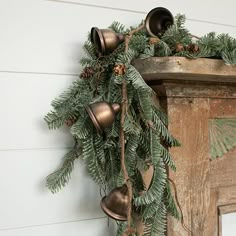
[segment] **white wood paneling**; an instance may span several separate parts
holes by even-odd
[[[1,109],[0,126],[0,149],[19,149],[42,148],[53,148],[70,146],[73,144],[71,136],[68,129],[64,128],[57,130],[49,131],[45,121],[43,119],[46,114],[51,108],[50,104],[53,99],[61,94],[71,83],[71,82],[78,77],[73,76],[51,75],[17,73],[16,73],[0,73],[0,105]]]
[[[109,9],[72,4],[38,0],[30,1],[29,0],[15,1],[2,0],[0,3],[0,27],[3,32],[0,39],[0,71],[23,71],[70,74],[78,73],[80,69],[79,60],[84,53],[81,47],[87,36],[87,32],[94,26],[101,28],[106,27],[116,20],[127,25],[137,25],[140,21],[146,17],[146,13],[139,13]],[[198,3],[193,4],[192,2],[186,0],[182,2],[164,1],[158,2],[158,5],[162,5],[168,7],[175,14],[178,12],[185,13],[190,18],[194,17],[200,20],[209,20],[201,16],[205,10],[207,15],[215,14],[214,10],[209,10],[208,1],[206,3],[207,8],[202,8],[202,4]],[[188,21],[188,27],[191,32],[200,36],[210,31],[223,32],[228,32],[236,37],[236,28],[219,25],[205,24],[198,22]],[[115,4],[121,5],[123,9],[135,8],[137,5],[143,11],[148,11],[157,3],[154,1],[138,2],[132,3],[125,1],[118,2],[114,1],[106,1],[107,6],[119,7]],[[232,1],[228,5],[223,2],[219,6],[219,1],[215,2],[217,14],[218,17],[223,3],[227,6],[224,15],[221,11],[219,22],[226,16],[234,23],[236,18],[231,13],[233,8]]]
[[[0,0],[0,28],[3,32],[0,38],[0,71],[27,71],[36,72],[59,73],[77,73],[80,69],[78,61],[83,53],[82,46],[91,28],[96,24],[101,27],[106,27],[116,20],[133,24],[137,24],[142,20],[142,15],[133,13],[112,11],[108,9],[101,9],[89,7],[43,1],[32,1],[26,0],[16,1]]]
[[[205,21],[215,22],[223,24],[234,25],[236,28],[236,24],[234,20],[235,17],[235,13],[234,9],[236,4],[234,0],[217,1],[207,0],[199,0],[195,2],[187,0],[181,0],[177,1],[173,0],[150,0],[144,1],[128,0],[130,1],[122,0],[117,1],[103,0],[98,1],[94,0],[48,0],[51,1],[55,1],[72,3],[85,4],[93,6],[99,6],[107,8],[114,8],[116,9],[134,11],[148,13],[152,9],[160,6],[168,8],[174,15],[178,13],[185,14],[190,19]]]
[[[109,226],[107,224],[107,218],[101,218],[103,219],[98,219],[83,221],[74,222],[59,224],[48,225],[35,227],[31,227],[25,228],[0,231],[0,235],[3,236],[108,236],[115,235],[114,224],[113,224]]]
[[[82,161],[76,160],[76,164],[72,175],[72,179],[66,187],[56,194],[52,194],[45,186],[45,179],[47,175],[56,169],[60,165],[62,157],[69,150],[29,150],[27,151],[24,150],[20,151],[0,151],[0,186],[1,190],[0,213],[0,230],[21,227],[26,227],[34,225],[49,224],[60,222],[94,218],[104,216],[100,206],[100,196],[99,189],[87,175]]]

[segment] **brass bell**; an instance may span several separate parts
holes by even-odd
[[[149,35],[153,37],[160,37],[167,29],[170,26],[174,23],[174,19],[171,13],[168,9],[162,7],[158,7],[153,9],[148,13],[148,14],[145,20],[145,27]]]
[[[119,44],[123,42],[125,38],[123,34],[119,34],[109,29],[98,29],[97,27],[93,27],[91,30],[91,42],[94,43],[97,53],[102,55],[106,55],[110,53],[116,49],[117,48]]]
[[[92,104],[86,106],[85,108],[89,115],[94,125],[98,132],[98,133],[102,134],[104,129],[108,127],[114,122],[116,114],[120,111],[121,108],[119,104],[116,103],[112,104],[111,104],[107,102],[103,101],[101,102],[96,102]]]
[[[128,189],[125,183],[122,187],[118,187],[114,189],[106,196],[101,200],[101,207],[102,209],[107,215],[116,220],[122,221],[126,221],[127,220],[128,200]]]
[[[96,51],[98,55],[106,55],[112,52],[117,48],[120,43],[124,42],[125,38],[125,35],[117,33],[109,29],[99,29],[96,27],[92,27],[91,30],[91,42],[95,45]],[[159,37],[165,32],[168,27],[174,23],[174,19],[171,13],[168,9],[162,7],[158,7],[151,10],[146,17],[145,22],[145,27],[149,35],[153,37]]]

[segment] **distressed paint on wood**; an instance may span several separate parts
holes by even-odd
[[[234,149],[226,154],[221,158],[210,162],[211,168],[211,172],[210,177],[211,181],[211,188],[216,188],[224,186],[229,186],[236,185],[236,171],[235,173],[236,167],[236,149]]]
[[[228,152],[236,147],[236,118],[216,118],[214,119],[210,119],[209,122],[210,150],[212,159],[214,159],[218,157],[221,157]]]
[[[235,78],[235,83],[230,84],[230,86],[225,85],[224,86],[222,82],[214,83],[208,83],[193,81],[195,82],[185,81],[178,81],[178,80],[170,82],[164,81],[159,81],[160,85],[152,85],[152,87],[156,92],[157,90],[157,95],[158,97],[162,96],[166,97],[178,97],[199,98],[212,98],[219,99],[219,102],[221,98],[227,99],[231,99],[236,98],[236,80]],[[228,106],[231,106],[231,110],[233,110],[234,104],[236,104],[234,100],[230,100],[232,101],[228,101]],[[216,107],[216,112],[218,110],[219,112],[219,107]],[[223,107],[222,106],[221,110],[225,108]],[[215,105],[216,106],[217,106],[217,101]]]
[[[219,207],[219,215],[227,214],[231,213],[236,212],[236,204],[227,204],[229,205],[224,205]]]
[[[196,98],[190,102],[184,98],[168,98],[168,115],[170,120],[169,131],[181,141],[182,146],[171,150],[171,153],[175,160],[177,170],[176,174],[170,172],[170,177],[175,181],[178,193],[178,197],[182,208],[186,225],[190,228],[194,235],[199,235],[199,232],[203,232],[205,231],[208,219],[208,212],[210,204],[210,188],[209,175],[210,167],[208,151],[208,143],[207,139],[208,133],[208,122],[209,112],[208,99]],[[168,225],[168,235],[184,236],[191,235],[184,230],[179,222],[177,223],[170,218]]]
[[[179,148],[171,149],[171,153],[175,160],[177,168],[176,173],[170,172],[170,176],[176,183],[178,194],[178,198],[182,208],[185,222],[195,236],[219,236],[221,232],[219,213],[219,207],[223,205],[236,203],[236,193],[235,189],[236,183],[235,162],[236,149],[233,149],[225,154],[221,159],[212,162],[210,152],[209,121],[217,119],[231,119],[236,117],[236,67],[226,66],[222,61],[209,59],[200,59],[192,60],[181,58],[183,63],[177,61],[177,58],[151,58],[141,65],[145,61],[136,61],[135,65],[140,72],[152,86],[167,112],[170,122],[168,129],[183,145]],[[182,228],[181,223],[172,218],[168,218],[168,235],[173,236],[191,236]]]
[[[226,99],[227,97],[226,98],[222,97],[222,99],[211,99],[210,102],[210,117],[211,119],[218,118],[229,118],[236,117],[236,94],[235,95],[230,98],[231,99]],[[235,91],[235,94],[236,92],[236,87],[234,87]]]
[[[226,65],[223,60],[202,58],[196,59],[190,59],[183,57],[152,57],[145,59],[138,59],[133,62],[134,66],[138,68],[143,77],[147,83],[153,84],[158,83],[159,80],[178,80],[179,82],[184,81],[223,82],[235,82],[236,78],[236,65],[232,66]]]

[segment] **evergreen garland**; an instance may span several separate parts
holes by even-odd
[[[210,33],[200,38],[193,37],[184,26],[185,20],[184,15],[177,15],[174,24],[167,29],[161,38],[150,38],[144,29],[134,34],[130,40],[128,50],[124,51],[125,43],[120,44],[117,49],[107,56],[98,57],[89,37],[83,46],[87,56],[81,59],[83,69],[78,80],[74,81],[71,87],[52,103],[53,110],[46,115],[45,119],[50,129],[56,129],[66,124],[71,126],[70,131],[75,141],[75,147],[65,155],[63,164],[59,169],[47,177],[46,182],[48,188],[54,193],[58,191],[68,183],[76,159],[80,157],[85,161],[88,172],[94,180],[101,188],[105,188],[109,191],[124,184],[125,180],[121,170],[119,132],[121,115],[117,116],[115,122],[100,135],[97,132],[85,110],[85,105],[100,101],[106,101],[110,103],[122,103],[122,82],[126,79],[128,96],[128,109],[125,115],[124,127],[125,139],[125,162],[133,187],[133,203],[139,210],[143,220],[146,225],[144,235],[148,236],[165,235],[167,213],[179,219],[179,214],[174,199],[171,194],[170,185],[167,175],[167,169],[171,168],[174,172],[176,168],[167,148],[179,146],[179,142],[170,134],[167,128],[167,118],[164,112],[153,101],[154,92],[145,82],[135,67],[130,64],[134,58],[145,58],[155,56],[184,56],[190,58],[208,57],[212,58],[222,58],[226,64],[236,64],[236,40],[224,33],[218,36],[214,33]],[[151,166],[155,169],[150,187],[141,195],[145,187],[140,173],[146,170]],[[118,22],[114,22],[109,28],[118,33],[126,34],[134,28],[127,29]],[[126,222],[118,222],[117,236],[122,235],[126,227]],[[114,68],[120,65],[125,68],[125,73],[121,75],[115,73]]]

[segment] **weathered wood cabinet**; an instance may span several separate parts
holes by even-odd
[[[171,153],[175,161],[177,168],[176,173],[170,172],[169,174],[176,184],[178,194],[178,198],[182,208],[185,222],[192,232],[194,236],[216,236],[221,235],[221,214],[229,212],[236,211],[236,148],[234,148],[236,144],[236,66],[228,66],[224,64],[222,60],[206,59],[189,59],[177,57],[167,57],[165,58],[151,58],[135,61],[134,65],[139,71],[148,84],[155,90],[159,99],[161,106],[165,108],[169,118],[169,131],[182,143],[181,147],[171,149]],[[168,236],[181,236],[192,235],[183,229],[180,222],[170,218],[168,221]],[[216,156],[223,156],[220,158],[212,159]]]

